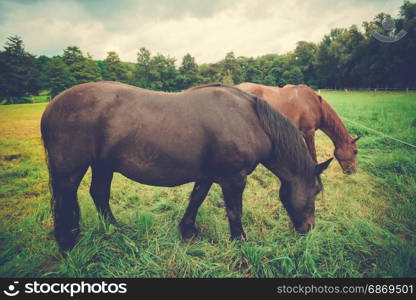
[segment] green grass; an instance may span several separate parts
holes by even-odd
[[[307,235],[302,237],[294,232],[286,212],[278,199],[279,181],[263,167],[259,167],[249,178],[245,193],[243,221],[248,238],[247,242],[231,242],[220,190],[218,186],[213,187],[199,212],[197,223],[201,233],[192,243],[183,243],[176,227],[184,211],[193,185],[189,184],[176,188],[161,188],[142,185],[131,181],[117,174],[113,180],[111,202],[114,213],[122,225],[115,227],[104,222],[98,217],[88,192],[90,171],[84,179],[78,192],[82,216],[82,239],[65,260],[59,254],[52,236],[52,223],[49,207],[48,181],[39,132],[39,119],[47,103],[0,106],[0,276],[25,277],[277,277],[385,277],[416,276],[416,209],[415,196],[416,150],[346,123],[353,135],[360,134],[359,173],[349,176],[343,175],[337,163],[333,163],[323,177],[325,192],[317,198],[317,228]],[[373,98],[372,93],[352,92],[345,96],[343,92],[326,92],[321,95],[343,116],[385,133],[416,144],[416,94],[380,92]],[[321,133],[317,136],[319,161],[332,157],[333,147],[329,139]]]

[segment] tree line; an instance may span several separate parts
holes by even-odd
[[[3,51],[0,51],[0,100],[37,94],[40,90],[48,90],[52,96],[74,85],[90,81],[109,80],[122,82],[148,89],[168,91],[179,91],[196,85],[213,82],[220,82],[230,85],[246,82],[252,82],[275,86],[304,83],[314,88],[416,88],[416,4],[405,1],[401,7],[399,16],[395,19],[384,13],[380,13],[368,22],[364,22],[361,30],[355,25],[348,28],[334,28],[318,43],[299,41],[294,50],[284,54],[268,54],[254,58],[252,57],[237,56],[232,52],[227,53],[223,59],[215,63],[197,64],[193,56],[186,54],[177,68],[176,58],[159,54],[153,54],[146,48],[139,48],[136,63],[123,62],[115,51],[108,52],[105,60],[95,60],[76,46],[68,46],[61,55],[50,57],[42,55],[37,57],[27,52],[20,37],[12,36],[7,39]],[[374,38],[373,32],[394,35],[403,30],[407,33],[401,40],[393,43],[385,43]],[[395,29],[388,31],[386,30],[386,20],[394,21]]]

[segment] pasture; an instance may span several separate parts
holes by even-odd
[[[174,188],[161,188],[141,185],[116,174],[112,186],[111,206],[120,226],[109,225],[98,217],[92,200],[89,195],[90,171],[81,184],[78,194],[81,210],[82,239],[65,260],[60,255],[52,235],[52,221],[49,204],[48,179],[39,129],[39,119],[47,103],[0,106],[0,107],[0,277],[7,277],[387,277],[416,276],[416,149],[385,138],[351,123],[344,122],[353,136],[360,135],[358,160],[359,166],[357,174],[345,176],[335,160],[323,175],[324,191],[316,200],[317,227],[305,237],[295,233],[288,216],[278,198],[279,182],[263,167],[259,166],[249,178],[244,196],[243,221],[248,241],[231,243],[220,188],[214,185],[199,211],[196,224],[201,233],[190,243],[182,243],[177,227],[185,209],[193,184],[189,184]],[[341,116],[416,145],[416,93],[392,92],[352,92],[326,91],[321,94]],[[323,133],[319,131],[316,142],[319,162],[332,157],[333,145]]]

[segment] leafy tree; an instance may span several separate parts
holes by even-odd
[[[74,46],[68,46],[64,51],[62,58],[65,63],[68,67],[69,71],[75,80],[74,84],[78,84],[102,80],[99,67],[95,62],[90,55],[84,56],[82,52],[78,47]]]
[[[128,84],[134,85],[135,83],[135,73],[137,68],[136,63],[128,62],[121,62],[121,63],[123,67],[126,71],[127,81]]]
[[[39,76],[35,57],[27,52],[25,50],[23,42],[21,38],[17,36],[8,37],[4,50],[0,52],[0,98],[6,98],[7,103],[13,103],[13,97],[21,97],[30,94],[36,93],[40,90],[40,85],[38,80]]]
[[[230,71],[229,70],[225,76],[224,75],[221,82],[226,85],[227,85],[231,86],[235,84],[235,81],[234,83],[232,75]]]
[[[305,84],[312,85],[317,85],[318,80],[314,64],[313,65],[314,60],[317,50],[317,45],[313,43],[304,41],[299,41],[294,52],[295,58],[295,66],[299,67],[304,77]]]
[[[158,54],[152,58],[150,51],[145,48],[140,48],[137,57],[136,71],[134,75],[134,84],[140,87],[156,90],[174,91],[178,91],[178,71],[175,65],[175,59],[170,57],[166,57],[161,54]]]
[[[265,80],[266,76],[270,75],[272,75],[268,73],[270,72],[272,68],[277,67],[275,66],[281,67],[282,63],[281,56],[280,56],[276,54],[269,54],[258,57],[256,60],[257,65],[261,72],[261,79],[262,79],[260,83],[267,84]],[[271,83],[267,85],[274,85],[277,78],[273,78]],[[271,78],[271,76],[268,77]]]
[[[202,83],[207,83],[220,82],[222,76],[221,72],[221,68],[219,64],[201,64],[199,67],[199,73],[201,77]]]
[[[302,72],[299,67],[295,66],[290,69],[285,71],[282,73],[281,84],[283,86],[286,84],[300,84],[304,82],[304,80]]]
[[[107,57],[104,62],[105,65],[103,75],[103,79],[106,80],[114,81],[127,82],[128,78],[127,73],[127,69],[122,63],[117,53],[113,51],[109,51],[111,52],[108,52]]]
[[[50,60],[52,59],[44,55],[40,55],[36,60],[36,66],[38,71],[39,77],[38,79],[39,83],[40,89],[44,90],[49,89],[48,82],[48,78],[46,74],[48,62],[49,64]]]
[[[266,85],[275,86],[282,86],[286,84],[286,82],[282,80],[282,76],[283,72],[289,68],[293,63],[293,54],[287,54],[285,55],[269,55],[261,57],[261,63],[265,67],[264,73],[264,77],[261,83]]]
[[[150,88],[155,90],[174,91],[178,91],[177,84],[177,80],[178,72],[175,65],[175,59],[170,57],[166,57],[160,54],[154,56],[150,61]]]
[[[181,89],[185,89],[198,84],[201,80],[199,73],[198,65],[196,63],[194,58],[190,54],[186,54],[183,58],[181,66],[179,69],[178,84],[178,88]]]
[[[99,68],[97,64],[90,58],[87,58],[81,62],[79,62],[69,66],[69,70],[72,74],[76,81],[76,84],[98,81],[102,79],[101,77]]]
[[[85,59],[82,52],[79,47],[75,46],[68,46],[64,51],[62,58],[66,65],[70,66],[75,64],[78,63],[82,63]]]
[[[229,74],[232,78],[233,83],[236,84],[243,82],[244,78],[243,70],[241,68],[235,56],[234,52],[230,52],[228,53],[227,53],[224,59],[220,62],[222,77],[224,78],[229,76]]]
[[[61,57],[54,57],[50,59],[45,69],[45,74],[48,79],[47,85],[50,90],[51,96],[54,97],[61,92],[66,89],[72,86],[76,83],[76,80],[69,70],[69,68]]]
[[[416,88],[416,62],[415,58],[416,48],[416,3],[408,1],[405,1],[400,10],[400,19],[396,21],[396,34],[404,29],[407,33],[405,37],[394,45],[397,60],[395,63],[395,67],[392,73],[396,75],[395,77],[397,81],[402,83],[402,87],[411,87]]]
[[[241,68],[244,76],[244,81],[247,82],[261,83],[262,81],[262,71],[256,59],[255,59],[251,57],[250,58],[244,57],[239,57],[238,56],[237,61]]]
[[[151,54],[150,51],[143,47],[142,47],[137,54],[137,61],[136,70],[134,78],[135,84],[140,87],[145,88],[151,88],[150,69]]]
[[[317,51],[315,56],[314,63],[316,70],[317,75],[319,79],[319,86],[329,88],[335,88],[336,86],[334,79],[338,76],[337,72],[336,61],[332,54],[330,50],[331,42],[331,38],[329,35],[325,35],[322,41],[318,45]]]
[[[101,77],[104,78],[105,68],[106,68],[106,64],[105,60],[100,60],[96,61],[96,63],[100,71]]]

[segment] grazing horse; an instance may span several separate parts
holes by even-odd
[[[281,179],[280,197],[297,231],[307,233],[315,224],[315,197],[322,188],[319,174],[329,166],[330,160],[318,165],[312,160],[300,133],[287,118],[274,110],[262,99],[232,87],[217,85],[203,86],[183,93],[167,93],[151,91],[115,82],[98,82],[77,85],[58,95],[46,108],[41,121],[41,131],[48,162],[54,216],[55,236],[61,251],[73,248],[78,238],[80,213],[77,201],[77,189],[89,166],[93,170],[90,192],[98,211],[110,221],[115,221],[109,205],[110,187],[114,172],[118,172],[133,180],[147,185],[171,187],[190,182],[195,182],[188,206],[179,226],[182,237],[187,240],[196,234],[195,219],[199,208],[213,183],[218,183],[222,189],[232,238],[245,237],[241,221],[242,209],[242,196],[247,177],[260,162]]]
[[[319,95],[306,85],[287,85],[283,88],[267,86],[246,82],[235,86],[240,89],[262,98],[270,104],[273,108],[286,116],[302,131],[309,150],[316,163],[317,159],[315,145],[315,131],[319,129],[326,133],[332,141],[335,147],[334,154],[345,174],[351,174],[356,172],[357,167],[356,156],[358,152],[357,142],[360,137],[352,138],[349,134],[345,126],[333,108]]]

